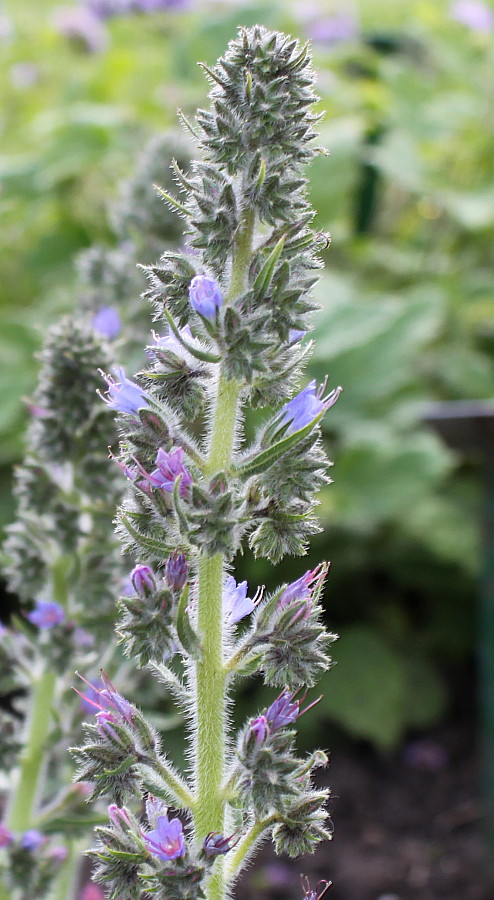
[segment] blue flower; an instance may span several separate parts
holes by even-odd
[[[287,426],[287,435],[298,431],[311,423],[324,411],[334,405],[341,392],[341,387],[335,388],[326,398],[322,397],[325,385],[317,390],[315,378],[300,392],[283,406],[280,412],[281,424]]]
[[[111,306],[103,306],[95,312],[91,320],[91,324],[96,332],[109,340],[113,340],[119,333],[121,329],[121,322],[119,314],[116,308]]]
[[[145,393],[141,387],[126,377],[124,369],[121,367],[114,370],[117,379],[115,379],[108,375],[104,375],[108,388],[106,397],[100,395],[106,404],[112,409],[116,411],[132,415],[136,415],[139,409],[148,406],[148,402]]]
[[[228,576],[225,583],[224,591],[224,595],[231,622],[236,623],[249,614],[254,610],[256,604],[251,598],[247,597],[247,580],[237,584],[233,576]]]
[[[153,331],[154,345],[147,349],[147,355],[152,357],[157,350],[171,352],[178,356],[183,357],[186,350],[172,330],[170,328],[167,334],[162,336]],[[195,339],[191,332],[189,324],[178,330],[180,335],[187,343],[193,344]]]
[[[64,611],[58,604],[54,602],[43,601],[37,600],[33,610],[27,614],[28,620],[39,628],[44,630],[52,628],[59,624],[63,621],[65,616]]]
[[[215,280],[203,275],[197,275],[192,280],[189,287],[189,297],[190,303],[194,310],[206,319],[214,319],[217,311],[222,303],[222,295],[218,284]]]
[[[179,819],[173,819],[169,820],[167,815],[158,817],[155,831],[147,832],[143,832],[143,836],[148,850],[155,856],[164,861],[175,859],[181,856],[185,853],[185,846],[182,825]]]

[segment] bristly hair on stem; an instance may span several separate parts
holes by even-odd
[[[110,900],[124,896],[138,900],[150,893],[158,900],[224,900],[258,843],[271,835],[278,853],[299,856],[331,836],[325,805],[328,792],[315,786],[312,773],[328,759],[321,750],[302,758],[296,754],[294,725],[300,713],[299,687],[313,685],[330,663],[328,647],[333,638],[324,628],[320,598],[327,566],[310,571],[268,596],[232,581],[231,568],[237,551],[248,542],[255,554],[276,563],[287,554],[304,555],[310,535],[320,529],[314,515],[317,492],[325,481],[328,462],[321,445],[320,421],[341,393],[312,382],[296,392],[307,352],[314,287],[325,237],[312,230],[313,211],[307,200],[305,167],[315,153],[314,77],[308,47],[285,35],[257,26],[242,30],[213,68],[203,67],[211,84],[209,109],[199,111],[192,130],[202,155],[186,174],[179,169],[180,200],[159,187],[158,194],[184,218],[191,253],[166,252],[146,270],[158,330],[148,351],[149,367],[129,379],[123,369],[110,387],[109,405],[117,410],[121,441],[117,462],[128,481],[128,492],[117,517],[121,543],[137,557],[130,592],[119,600],[119,630],[126,654],[140,665],[148,664],[179,701],[188,723],[190,772],[183,779],[173,771],[157,737],[137,708],[122,699],[100,708],[86,744],[75,751],[83,777],[98,777],[98,792],[110,798],[109,823],[96,831],[96,875]],[[249,719],[237,735],[231,726],[234,681],[256,671],[281,692],[266,709]],[[247,441],[242,422],[247,407],[266,408],[264,421],[254,440]],[[186,816],[169,820],[165,802],[179,799]],[[136,819],[140,799],[149,791],[158,799],[147,806],[146,820]],[[179,554],[182,561],[180,579],[170,578]],[[238,624],[251,617],[250,630]]]

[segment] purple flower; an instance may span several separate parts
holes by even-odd
[[[37,600],[35,603],[35,608],[27,614],[27,618],[31,623],[44,630],[52,628],[61,623],[64,619],[65,615],[63,610],[57,603]]]
[[[123,720],[131,724],[133,713],[133,707],[117,692],[112,684],[104,673],[102,673],[103,688],[97,687],[95,683],[88,682],[85,678],[79,676],[89,688],[85,695],[76,690],[76,693],[89,705],[92,710],[96,709],[100,713],[107,713],[111,716],[115,716],[115,721]]]
[[[222,295],[218,284],[215,280],[203,275],[197,275],[192,280],[189,287],[189,297],[190,303],[194,310],[206,319],[214,319],[218,310],[222,303]]]
[[[221,833],[215,832],[210,832],[203,841],[202,849],[206,857],[213,857],[227,853],[237,843],[239,839],[237,835],[233,834],[229,837],[224,837]]]
[[[139,409],[147,406],[148,402],[145,393],[141,387],[126,377],[124,369],[120,367],[114,370],[118,380],[115,380],[112,376],[102,373],[108,386],[107,397],[100,395],[106,404],[113,410],[131,415],[136,415]]]
[[[186,583],[188,573],[186,557],[183,553],[176,552],[168,557],[165,567],[165,579],[169,587],[173,590],[180,591]]]
[[[304,330],[296,329],[290,329],[288,335],[288,341],[290,345],[300,340],[304,337],[306,333]]]
[[[156,583],[154,575],[150,567],[143,565],[137,565],[132,571],[130,575],[135,592],[142,598],[144,599],[156,593]]]
[[[299,715],[299,701],[294,699],[294,695],[285,689],[265,711],[265,717],[271,729],[275,731],[279,729],[295,722]]]
[[[121,329],[121,321],[117,308],[110,306],[104,306],[96,311],[91,320],[91,324],[94,330],[99,334],[111,341],[117,337]]]
[[[247,597],[247,580],[237,584],[234,577],[230,575],[227,577],[224,588],[224,598],[231,622],[237,623],[243,618],[254,610],[256,604],[251,598]]]
[[[173,819],[169,820],[167,815],[158,817],[155,831],[142,833],[148,850],[155,856],[164,861],[175,859],[183,855],[185,851],[185,846],[182,825],[179,819]]]
[[[173,492],[176,479],[181,476],[179,488],[179,494],[183,497],[187,495],[190,486],[192,482],[192,477],[183,463],[183,451],[181,447],[175,447],[168,453],[161,448],[158,450],[155,462],[157,467],[148,477],[149,482],[155,487],[159,488],[168,492]]]
[[[310,601],[313,589],[322,584],[327,572],[327,566],[318,565],[314,570],[308,570],[299,578],[286,586],[280,597],[278,603],[279,608],[287,606],[291,602],[302,600]]]
[[[287,426],[287,435],[298,431],[311,423],[324,411],[330,408],[337,400],[341,392],[341,388],[336,388],[327,397],[323,398],[324,385],[316,391],[316,381],[312,380],[305,388],[283,406],[280,412],[281,424]]]
[[[7,827],[2,823],[0,823],[0,848],[8,846],[14,839],[13,835]]]
[[[103,683],[99,680],[86,681],[87,688],[84,694],[77,692],[80,698],[80,708],[85,712],[91,713],[97,705],[96,702],[103,687]]]
[[[108,41],[108,34],[99,19],[89,7],[81,5],[70,7],[60,7],[54,11],[52,21],[55,28],[62,36],[77,43],[85,51],[91,53],[101,52],[106,48]]]
[[[494,11],[481,0],[457,0],[450,6],[450,14],[451,18],[475,32],[482,33],[490,33],[494,28]]]
[[[249,726],[249,731],[254,737],[256,745],[264,742],[269,733],[269,724],[265,715],[260,715],[250,721]]]
[[[40,832],[35,829],[28,830],[21,836],[20,845],[22,848],[30,851],[34,851],[44,842],[45,838]]]
[[[163,336],[153,332],[154,343],[153,347],[148,348],[147,355],[152,356],[155,350],[171,352],[179,356],[183,356],[185,349],[171,329],[169,329],[168,334]],[[178,330],[180,335],[188,342],[193,343],[195,339],[192,334],[189,325],[187,325]]]

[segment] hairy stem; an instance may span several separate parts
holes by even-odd
[[[210,831],[223,832],[225,803],[221,789],[225,768],[226,676],[223,666],[223,632],[222,599],[224,557],[219,553],[211,557],[200,557],[198,564],[198,626],[202,643],[202,657],[196,664],[196,731],[194,829],[197,842],[201,842]],[[208,457],[203,470],[205,478],[230,467],[234,447],[241,385],[234,380],[229,380],[219,371],[216,398],[210,435]],[[254,222],[252,214],[247,213],[236,241],[230,283],[225,302],[242,292],[245,283],[251,251]],[[223,874],[223,859],[216,862],[207,887],[207,900],[222,900],[224,895]]]
[[[227,866],[225,872],[225,876],[227,883],[235,877],[239,870],[243,861],[265,831],[276,822],[276,816],[271,816],[263,820],[254,822],[244,836],[233,853],[229,857]]]

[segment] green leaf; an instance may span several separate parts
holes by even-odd
[[[180,598],[177,613],[177,632],[180,642],[187,653],[195,659],[199,659],[201,655],[201,644],[198,636],[191,625],[187,609],[189,591],[187,584],[183,589]]]
[[[325,409],[312,420],[312,421],[302,428],[288,435],[265,450],[255,455],[241,465],[234,467],[233,472],[241,478],[247,478],[260,473],[271,467],[274,463],[290,449],[299,442],[303,440],[314,428],[325,413]]]
[[[279,240],[264,263],[254,282],[254,290],[256,294],[261,295],[265,294],[268,289],[272,279],[276,265],[280,257],[285,241],[285,235],[279,239]]]

